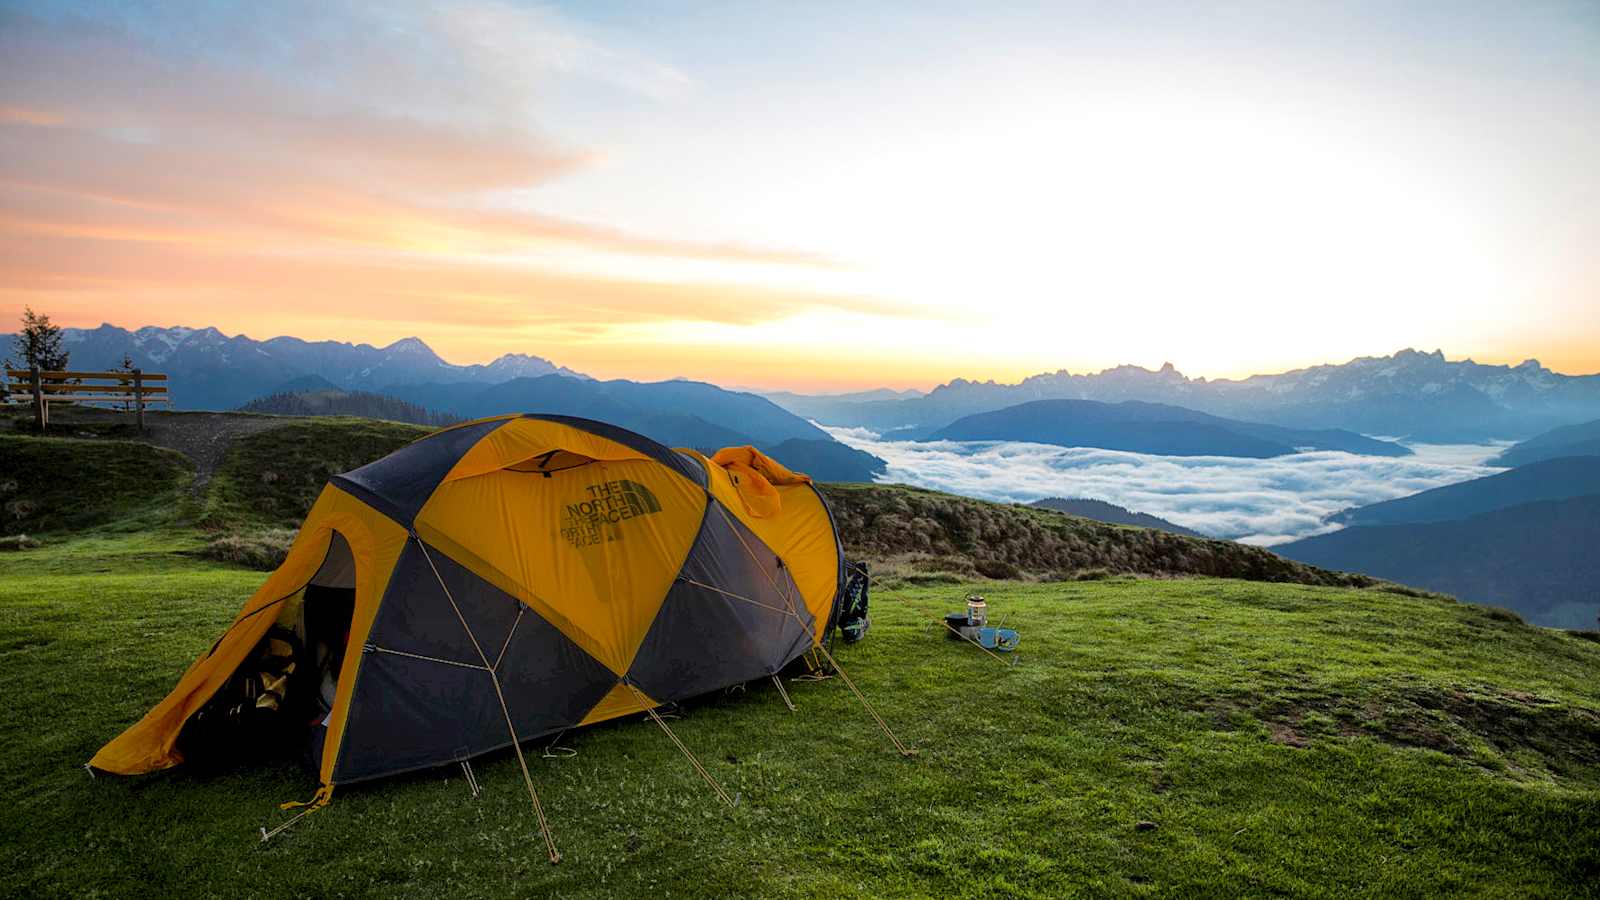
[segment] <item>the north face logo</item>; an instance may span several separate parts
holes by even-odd
[[[628,480],[617,480],[588,485],[586,498],[567,505],[562,516],[561,536],[578,549],[599,543],[621,540],[623,536],[621,523],[629,519],[660,512],[661,506],[654,494],[642,484]]]

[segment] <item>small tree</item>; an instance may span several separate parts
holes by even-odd
[[[121,361],[114,371],[117,371],[131,374],[134,370],[135,366],[130,354],[125,352]],[[123,406],[124,413],[132,410],[132,401],[124,401]]]
[[[48,315],[35,313],[29,306],[25,310],[22,322],[22,331],[15,337],[15,352],[23,358],[27,367],[48,371],[65,370],[69,362],[69,352],[62,349],[62,329],[51,323]]]

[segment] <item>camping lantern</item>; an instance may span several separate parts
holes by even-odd
[[[967,618],[970,625],[977,627],[985,627],[987,620],[987,605],[985,599],[980,595],[970,595],[967,599]]]

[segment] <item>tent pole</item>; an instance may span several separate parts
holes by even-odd
[[[826,648],[818,643],[817,647],[822,653],[882,730],[888,736],[902,756],[909,757],[916,755],[916,751],[909,749],[897,738],[888,725]]]
[[[672,731],[665,721],[646,700],[642,693],[630,683],[624,681],[623,683],[633,695],[638,705],[663,731],[677,748],[689,761],[694,769],[713,790],[721,801],[731,808],[737,803],[716,780]]]
[[[561,855],[557,849],[545,814],[531,777],[499,680],[482,648],[453,597],[420,537],[413,531],[411,536],[415,541],[471,642],[489,676],[512,739],[512,745],[542,833],[546,843],[550,862],[554,864],[561,862]]]

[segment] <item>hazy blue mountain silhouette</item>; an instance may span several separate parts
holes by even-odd
[[[681,380],[647,383],[623,380],[599,381],[550,375],[534,378],[523,378],[485,387],[454,384],[401,385],[390,392],[417,405],[470,418],[529,411],[579,416],[609,422],[647,435],[670,446],[686,446],[709,452],[727,446],[753,445],[821,481],[870,481],[887,467],[882,459],[838,443],[829,434],[758,395],[728,391],[706,383]]]
[[[844,398],[773,396],[782,406],[828,425],[855,426],[909,438],[929,433],[966,416],[1042,399],[1135,400],[1175,405],[1220,416],[1297,428],[1336,427],[1371,435],[1390,435],[1424,441],[1471,441],[1529,436],[1554,427],[1600,418],[1600,375],[1570,376],[1550,371],[1532,359],[1515,366],[1494,366],[1407,349],[1385,357],[1363,357],[1338,365],[1320,365],[1277,374],[1263,374],[1237,380],[1188,378],[1169,364],[1157,370],[1125,365],[1090,374],[1042,373],[1012,385],[956,379],[919,398],[855,401]]]
[[[1452,520],[1537,501],[1558,500],[1600,493],[1600,456],[1558,458],[1536,462],[1498,474],[1440,487],[1397,499],[1345,510],[1328,517],[1328,521],[1351,526],[1421,523]]]
[[[1455,595],[1463,600],[1498,605],[1515,611],[1532,623],[1554,627],[1595,628],[1600,600],[1600,553],[1595,553],[1595,535],[1600,533],[1600,494],[1528,503],[1445,522],[1353,527],[1271,548],[1285,557],[1325,568],[1361,573]]]
[[[1561,457],[1600,456],[1600,420],[1553,429],[1524,441],[1504,451],[1492,463],[1496,465],[1507,466],[1520,466],[1546,459]]]
[[[1412,452],[1400,445],[1336,429],[1303,430],[1227,419],[1171,405],[1132,401],[1109,403],[1086,400],[1041,400],[965,417],[928,435],[928,440],[976,440],[1021,441],[1079,447],[1091,447],[1170,456],[1225,456],[1267,458],[1294,453],[1301,449],[1334,450],[1381,456],[1405,456]]]
[[[791,439],[761,449],[794,471],[802,472],[821,482],[871,482],[888,468],[885,461],[871,454],[833,440],[823,441],[817,440]]]

